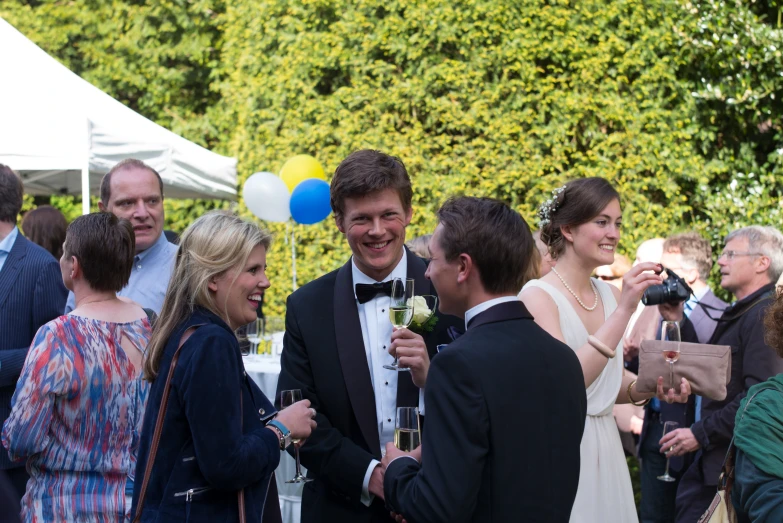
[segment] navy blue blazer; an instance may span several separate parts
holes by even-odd
[[[147,466],[153,466],[140,521],[145,522],[238,522],[237,492],[244,487],[246,522],[251,523],[281,519],[273,474],[280,461],[279,440],[274,432],[265,428],[265,421],[275,414],[274,407],[245,372],[237,339],[229,326],[213,313],[198,307],[195,312],[171,334],[161,360],[158,377],[152,384],[143,423],[134,486],[132,514],[136,513],[142,483]],[[166,416],[154,465],[147,462],[155,425],[160,410],[163,391],[173,356],[185,329],[200,325],[182,347],[173,375]],[[240,413],[240,390],[242,395],[242,409]],[[271,501],[265,505],[268,494]]]
[[[25,238],[20,231],[0,272],[0,426],[9,417],[11,409],[11,400],[31,342],[40,327],[62,314],[68,292],[63,283],[59,263],[49,252]],[[24,462],[12,463],[5,449],[0,446],[0,469],[24,466]]]

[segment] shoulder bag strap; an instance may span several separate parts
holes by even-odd
[[[185,343],[200,325],[196,325],[188,328],[183,334],[179,343],[178,348],[173,357],[166,380],[161,401],[161,407],[156,422],[144,476],[141,488],[135,518],[134,516],[133,523],[139,523],[143,509],[148,484],[154,464],[161,435],[166,412],[171,383],[175,367],[182,347]]]
[[[246,523],[246,519],[244,497],[244,487],[238,491],[239,523]],[[239,435],[242,436],[243,426],[243,394],[242,388],[245,384],[243,382],[240,387],[240,426],[241,430]]]

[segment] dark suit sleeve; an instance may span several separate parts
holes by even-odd
[[[33,296],[32,319],[33,334],[43,325],[60,316],[64,308],[68,290],[63,285],[59,264],[56,260],[51,259],[43,262],[37,277]],[[29,347],[21,347],[0,352],[0,387],[14,386],[17,381],[22,370]]]
[[[410,459],[398,459],[391,463],[385,472],[384,488],[387,504],[396,512],[403,515],[409,523],[457,523],[470,520],[476,505],[476,500],[489,450],[489,418],[480,384],[459,351],[444,351],[432,362],[425,391],[425,400],[427,407],[427,430],[423,432],[422,465]]]
[[[323,413],[314,381],[308,351],[319,347],[306,347],[302,337],[298,319],[296,315],[297,308],[288,297],[286,312],[286,327],[284,339],[284,348],[281,358],[281,372],[278,383],[275,405],[279,408],[279,393],[283,390],[300,389],[304,399],[308,399],[317,413],[315,418],[317,427],[300,450],[300,462],[321,480],[327,483],[332,491],[339,493],[352,502],[360,503],[364,477],[371,462],[374,458],[372,454],[363,449],[331,425],[330,421]],[[289,453],[293,453],[293,448],[289,448]]]
[[[733,437],[736,414],[740,403],[751,386],[764,381],[783,371],[783,362],[771,348],[767,346],[764,340],[763,316],[767,307],[757,307],[755,310],[748,312],[740,328],[742,363],[742,379],[743,391],[735,396],[729,403],[694,424],[691,429],[695,437],[704,449],[709,450],[712,446],[720,444],[728,444]]]

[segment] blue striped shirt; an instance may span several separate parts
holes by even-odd
[[[10,233],[0,242],[0,271],[1,271],[18,235],[18,228],[14,227]]]

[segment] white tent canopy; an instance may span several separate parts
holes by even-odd
[[[126,158],[136,158],[147,163],[159,172],[163,180],[165,196],[175,198],[237,199],[236,159],[218,155],[175,134],[140,115],[73,73],[0,18],[0,69],[3,78],[0,82],[0,161],[17,171],[23,177],[26,192],[36,195],[69,194],[83,194],[86,213],[89,208],[89,194],[97,195],[101,178],[117,162]]]

